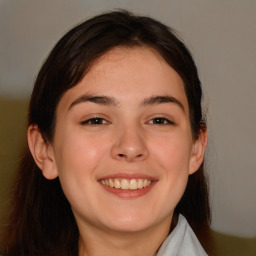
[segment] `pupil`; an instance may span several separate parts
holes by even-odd
[[[163,122],[162,118],[156,118],[155,121],[156,124],[162,124]]]
[[[101,119],[99,118],[95,119],[94,120],[94,124],[101,124]]]

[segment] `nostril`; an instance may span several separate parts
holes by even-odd
[[[125,154],[118,154],[118,157],[121,158],[125,158],[128,156]],[[135,158],[139,158],[143,157],[143,154],[139,154],[135,156]]]

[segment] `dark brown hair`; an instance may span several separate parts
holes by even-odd
[[[145,46],[155,49],[171,67],[175,69],[183,80],[188,101],[190,114],[190,121],[194,139],[196,139],[201,131],[206,129],[206,125],[203,119],[201,104],[202,90],[196,67],[191,54],[172,29],[149,17],[136,16],[126,11],[116,11],[99,15],[77,26],[67,33],[56,45],[43,65],[36,80],[29,107],[28,125],[37,124],[45,140],[52,142],[54,135],[56,108],[63,94],[78,83],[85,75],[97,59],[115,47],[136,47]],[[5,238],[5,253],[10,256],[65,255],[78,255],[78,230],[69,204],[64,195],[58,178],[54,180],[46,180],[35,163],[27,148],[18,172],[9,223]],[[210,215],[207,184],[204,176],[203,163],[197,172],[189,176],[188,185],[182,198],[175,210],[175,217],[180,213],[184,215],[198,236],[205,235],[209,229]]]

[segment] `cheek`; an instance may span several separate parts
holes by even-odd
[[[189,169],[190,157],[191,153],[192,141],[189,136],[184,135],[183,133],[179,134],[178,133],[173,136],[167,136],[161,139],[161,141],[157,140],[158,145],[161,145],[161,147],[152,147],[154,159],[154,161],[158,163],[162,171],[162,175],[165,177],[164,181],[166,186],[167,192],[165,193],[173,193],[182,194],[186,186],[189,173]]]
[[[158,137],[151,141],[151,150],[152,154],[156,160],[167,173],[165,174],[170,175],[175,174],[179,175],[180,174],[184,174],[184,172],[188,173],[189,168],[190,154],[191,156],[192,141],[189,137],[183,134],[173,134],[175,135],[165,136],[160,138]]]
[[[83,134],[76,132],[68,133],[61,132],[63,133],[59,140],[56,137],[55,150],[55,157],[57,169],[62,187],[68,199],[73,195],[79,196],[79,189],[89,190],[93,180],[95,182],[95,171],[100,163],[104,158],[107,154],[107,149],[108,147],[101,138],[91,136],[83,136]]]
[[[56,161],[58,165],[58,170],[60,173],[66,171],[72,171],[72,175],[80,171],[84,173],[91,172],[105,153],[107,149],[107,146],[100,136],[84,136],[83,133],[75,132],[65,134],[63,134],[61,140],[59,140],[59,143],[56,143],[56,151],[58,153],[56,157]]]
[[[161,139],[157,138],[155,141],[151,141],[152,162],[151,166],[153,166],[159,170],[160,175],[159,189],[157,194],[157,198],[154,209],[161,209],[161,215],[163,218],[172,214],[174,210],[181,198],[184,192],[186,187],[189,174],[188,170],[189,168],[189,164],[191,145],[189,139],[184,139],[184,136],[180,136],[179,137],[177,133],[175,136],[167,136]],[[157,147],[156,145],[162,145]]]

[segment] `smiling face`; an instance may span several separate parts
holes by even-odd
[[[188,104],[182,79],[162,58],[158,53],[148,48],[137,47],[133,48],[115,48],[96,61],[92,67],[79,84],[67,91],[61,99],[57,108],[55,133],[53,142],[48,148],[48,154],[51,159],[50,164],[39,165],[45,177],[52,178],[59,176],[63,190],[71,206],[78,225],[79,229],[91,227],[98,228],[102,230],[127,231],[139,231],[162,225],[169,229],[175,207],[181,198],[186,186],[189,174],[195,172],[202,162],[205,143],[200,140],[193,141],[190,124]]]

